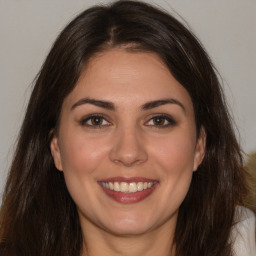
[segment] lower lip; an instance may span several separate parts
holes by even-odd
[[[155,185],[148,189],[132,193],[125,193],[119,192],[106,188],[101,185],[102,188],[105,193],[111,198],[120,203],[127,204],[136,203],[141,201],[148,197],[155,189],[157,186],[157,184],[155,184]]]

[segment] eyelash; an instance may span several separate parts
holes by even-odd
[[[171,117],[168,115],[162,114],[158,114],[153,116],[146,122],[147,127],[148,126],[154,126],[152,127],[160,129],[163,128],[168,128],[168,127],[176,125],[176,121]],[[150,122],[154,122],[154,119],[156,122],[156,119],[161,119],[159,120],[164,121],[164,123],[164,124],[160,124],[156,125],[157,124],[147,124]],[[166,122],[168,123],[166,124],[165,124]]]
[[[83,126],[87,126],[87,127],[95,129],[100,128],[107,126],[110,126],[111,124],[107,119],[106,117],[100,114],[93,114],[83,118],[80,122],[80,124]],[[176,121],[171,117],[168,115],[160,114],[156,114],[158,115],[151,116],[151,118],[144,124],[147,126],[152,126],[152,127],[160,129],[161,128],[168,128],[168,127],[176,125]],[[96,125],[92,124],[92,120],[98,118],[101,123],[103,122],[103,124],[100,124]],[[153,122],[157,120],[155,119],[160,119],[160,121],[164,121],[164,124],[150,124],[148,123]],[[107,124],[104,124],[104,122],[107,122]],[[91,124],[88,123],[90,122]],[[167,121],[167,125],[166,123]]]
[[[87,116],[88,117],[82,119],[80,122],[80,123],[82,126],[86,126],[90,128],[96,129],[98,128],[102,128],[104,126],[110,126],[111,124],[106,118],[105,116],[98,114],[94,114]],[[92,122],[93,119],[96,119],[97,118],[103,122],[107,122],[107,124],[103,124],[93,125],[92,123],[90,124],[88,123],[89,121]]]

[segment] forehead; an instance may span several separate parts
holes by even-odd
[[[140,105],[147,101],[157,100],[155,99],[170,97],[179,99],[189,108],[193,108],[190,96],[186,90],[174,77],[158,55],[154,53],[144,52],[133,52],[123,49],[111,49],[100,53],[90,59],[82,72],[78,81],[74,89],[66,99],[66,103],[72,104],[72,103],[82,97],[87,97],[100,99],[110,101],[121,105],[124,103],[128,103],[133,105]]]

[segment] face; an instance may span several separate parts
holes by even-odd
[[[113,49],[104,52],[92,58],[82,73],[76,87],[64,100],[61,113],[58,133],[53,138],[51,142],[51,149],[57,170],[63,171],[68,190],[77,207],[82,227],[100,229],[116,234],[140,234],[154,230],[164,226],[175,227],[179,207],[184,199],[189,188],[193,171],[195,171],[204,157],[205,135],[202,130],[198,138],[196,134],[193,105],[190,96],[184,88],[172,75],[157,55],[152,53],[135,52],[129,52],[124,49]]]

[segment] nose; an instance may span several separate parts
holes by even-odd
[[[148,155],[146,150],[145,145],[143,142],[143,137],[140,133],[136,128],[129,128],[127,127],[123,129],[119,129],[115,135],[115,137],[113,140],[113,146],[110,152],[109,156],[111,161],[117,164],[118,164],[122,165],[126,167],[130,167],[136,164],[140,164],[146,162],[148,158]]]

